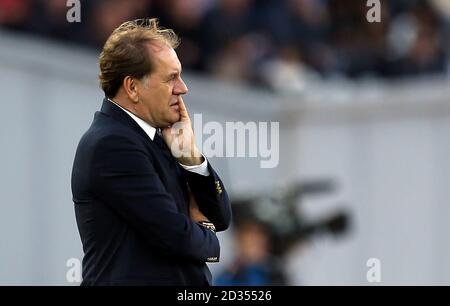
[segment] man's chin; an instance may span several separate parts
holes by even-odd
[[[172,115],[171,118],[171,124],[173,124],[180,121],[180,115],[177,111],[177,113]]]
[[[168,127],[171,126],[176,123],[179,122],[180,118],[180,115],[176,116],[177,115],[173,116],[170,116],[170,118],[167,118],[166,123],[165,122],[164,127]]]

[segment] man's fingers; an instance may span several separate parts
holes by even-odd
[[[181,120],[182,121],[187,119],[190,120],[188,112],[182,97],[180,95],[179,100],[179,105]]]

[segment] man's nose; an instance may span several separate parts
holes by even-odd
[[[182,94],[186,94],[189,90],[187,86],[184,81],[180,78],[179,82],[177,84],[174,89],[175,89],[175,94],[179,94],[178,95]]]

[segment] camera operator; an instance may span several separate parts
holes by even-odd
[[[271,285],[286,285],[286,278],[278,258],[272,255],[271,250],[271,234],[268,225],[255,219],[248,219],[235,224],[234,229],[235,233],[234,237],[236,246],[236,257],[232,264],[217,277],[215,284],[220,286],[235,285],[268,286]]]

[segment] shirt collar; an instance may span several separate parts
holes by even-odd
[[[153,142],[154,136],[155,138],[156,129],[143,120],[124,108],[115,102],[111,99],[108,98],[108,102],[109,101],[114,104],[120,108],[128,114],[144,131],[150,138]]]

